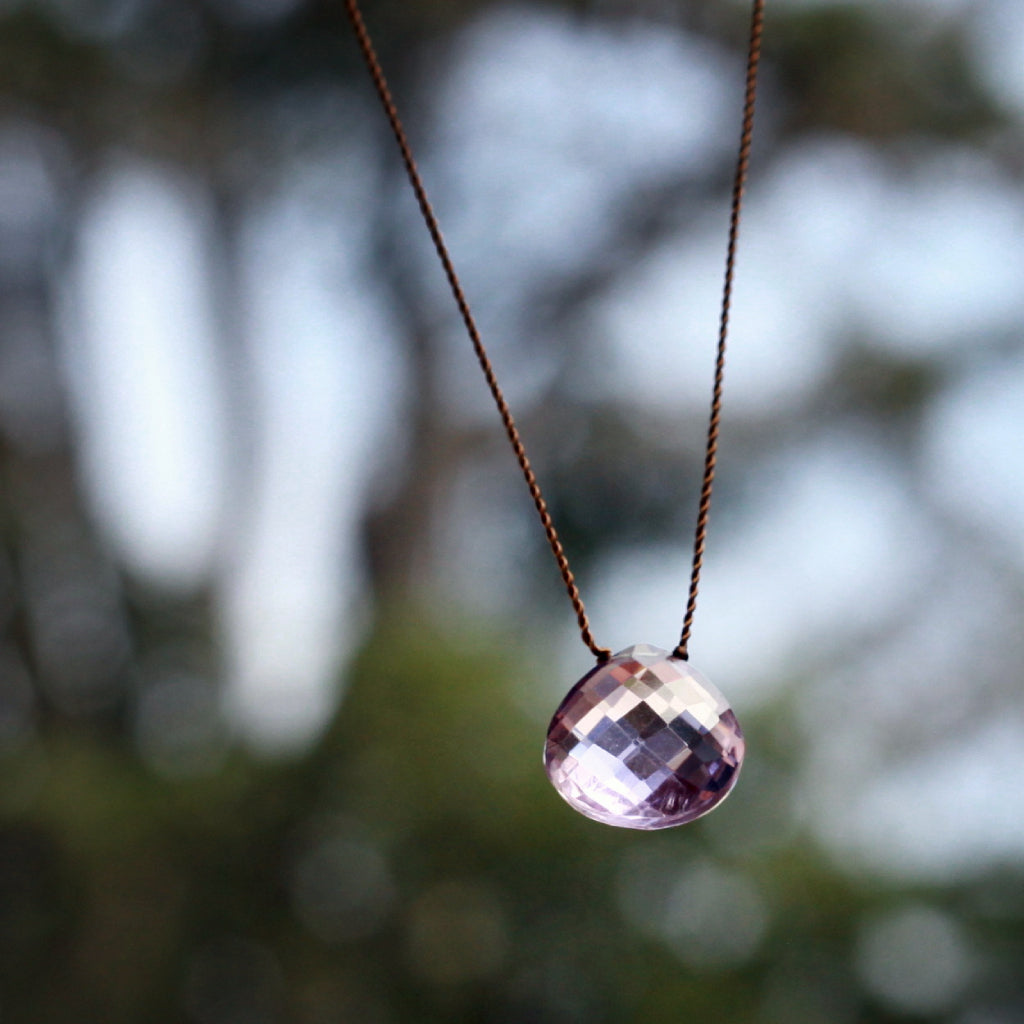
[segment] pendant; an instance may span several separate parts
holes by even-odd
[[[661,829],[683,824],[705,815],[725,799],[738,778],[745,748],[742,732],[730,706],[718,689],[684,661],[657,647],[637,643],[590,671],[570,690],[556,712],[549,727],[544,757],[547,774],[559,794],[582,815],[610,825],[643,830]]]

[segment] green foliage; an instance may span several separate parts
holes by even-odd
[[[0,883],[3,887],[0,983],[7,1020],[148,1021],[629,1021],[707,1016],[724,1023],[895,1020],[861,995],[853,961],[864,921],[904,904],[933,904],[969,923],[975,953],[1005,963],[1023,943],[1019,914],[993,915],[1004,893],[1020,892],[1016,871],[978,886],[974,895],[938,885],[906,888],[845,875],[803,835],[786,803],[789,743],[772,740],[785,721],[768,714],[750,721],[753,758],[735,796],[711,818],[683,830],[636,836],[574,816],[548,787],[538,761],[539,728],[525,715],[538,667],[501,650],[498,638],[463,627],[454,632],[405,610],[368,640],[352,672],[344,711],[315,750],[296,762],[262,763],[234,753],[215,772],[173,782],[147,771],[132,753],[78,731],[41,739],[12,759],[12,770],[35,764],[38,791],[0,827]]]

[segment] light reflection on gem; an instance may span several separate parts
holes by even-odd
[[[665,828],[691,821],[710,811],[726,797],[736,782],[744,752],[744,740],[735,716],[720,692],[685,662],[654,646],[640,644],[626,649],[578,681],[561,704],[549,726],[544,763],[552,783],[563,798],[584,815],[607,824],[646,830]]]

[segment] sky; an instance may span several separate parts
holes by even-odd
[[[858,329],[889,353],[938,359],[951,372],[926,418],[911,479],[875,429],[837,426],[770,452],[749,482],[746,508],[711,540],[692,655],[739,707],[757,708],[790,685],[784,668],[823,673],[801,711],[815,828],[836,853],[881,871],[949,873],[1024,854],[1023,715],[970,715],[967,696],[991,710],[1007,688],[981,656],[1004,607],[996,572],[949,548],[946,517],[1024,569],[1024,359],[1018,351],[978,350],[977,336],[1018,336],[1024,319],[1024,202],[1018,186],[983,156],[949,147],[902,173],[847,138],[811,138],[763,173],[754,165],[743,228],[727,387],[726,417],[779,416],[823,387],[837,364],[836,336]],[[236,730],[262,749],[287,750],[314,738],[342,696],[332,683],[366,627],[358,516],[394,445],[407,378],[401,354],[389,339],[389,317],[363,262],[370,173],[343,141],[248,214],[240,246],[240,295],[246,313],[237,352],[218,343],[218,310],[209,287],[208,200],[169,168],[122,154],[111,157],[88,200],[65,306],[64,354],[87,492],[109,542],[135,573],[173,591],[213,582],[228,670],[227,706]],[[499,8],[468,28],[434,116],[445,155],[424,168],[449,183],[438,211],[454,252],[467,254],[464,282],[503,360],[515,335],[516,309],[539,277],[603,245],[607,227],[592,214],[665,165],[707,166],[733,147],[729,58],[684,37],[676,46],[651,29],[578,28],[557,12]],[[633,390],[671,423],[706,406],[724,247],[725,211],[708,209],[686,239],[670,238],[621,276],[592,312],[610,353],[602,387]],[[688,552],[650,547],[609,556],[586,592],[596,628],[616,649],[641,640],[671,647],[682,609]],[[1015,57],[1024,46],[1024,8],[1012,3],[944,4],[936,12],[973,14],[976,53],[1006,102],[1024,112],[1024,73]],[[471,541],[451,540],[458,585],[473,599],[500,573],[515,579],[515,551]],[[469,351],[454,334],[449,385],[461,414],[488,423],[493,415]],[[985,756],[953,755],[944,743],[893,742],[919,720]],[[585,667],[576,648],[565,656],[566,677],[535,697],[539,715]],[[506,538],[501,492],[466,505]],[[526,403],[539,382],[513,369],[511,398]],[[240,427],[239,394],[248,400],[254,440]],[[824,639],[834,667],[810,664]],[[324,218],[325,180],[346,184],[328,191],[334,216]],[[447,303],[439,277],[430,300]],[[502,609],[491,587],[484,606]],[[885,635],[866,653],[863,638]]]

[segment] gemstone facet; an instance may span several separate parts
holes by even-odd
[[[548,776],[558,792],[574,809],[595,820],[621,827],[648,830],[665,828],[689,822],[712,810],[728,795],[737,780],[745,749],[743,735],[733,712],[719,690],[684,661],[652,645],[638,644],[623,650],[587,674],[571,689],[554,716],[548,731],[544,760]]]

